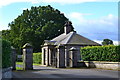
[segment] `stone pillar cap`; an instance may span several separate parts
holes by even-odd
[[[32,45],[30,43],[26,43],[22,48],[32,48]]]
[[[77,51],[77,48],[73,47],[69,49],[71,50],[69,51]]]

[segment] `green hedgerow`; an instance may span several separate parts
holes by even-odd
[[[33,63],[37,64],[41,64],[42,60],[42,53],[40,52],[38,53],[33,53]]]
[[[0,39],[1,42],[2,40],[2,68],[7,68],[11,66],[11,46],[9,41],[4,40]]]
[[[94,46],[90,47],[90,46],[82,48],[81,47],[81,51],[82,59],[85,61],[110,61],[117,62],[115,61],[119,62],[120,61],[119,56],[120,58],[120,46],[108,45],[106,46]]]

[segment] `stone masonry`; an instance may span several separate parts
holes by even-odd
[[[28,43],[26,43],[23,47],[23,69],[26,70],[32,70],[33,68],[33,50],[32,46]]]

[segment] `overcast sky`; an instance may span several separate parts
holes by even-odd
[[[78,34],[80,34],[92,40],[99,41],[100,41],[106,38],[116,41],[118,40],[118,1],[120,0],[2,0],[4,1],[0,1],[0,31],[2,30],[9,29],[7,26],[9,25],[7,24],[14,20],[17,16],[21,14],[23,10],[28,9],[26,8],[30,9],[31,6],[45,6],[50,5],[56,9],[60,10],[70,21],[72,21],[74,27]]]

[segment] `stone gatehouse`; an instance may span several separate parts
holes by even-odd
[[[77,63],[80,59],[81,61],[80,48],[80,47],[91,46],[96,46],[101,45],[97,43],[82,36],[76,33],[76,31],[72,31],[72,23],[68,21],[69,22],[66,22],[64,29],[64,33],[55,38],[51,40],[46,40],[44,41],[44,45],[42,45],[42,65],[51,66],[60,68],[65,67],[77,67]]]

